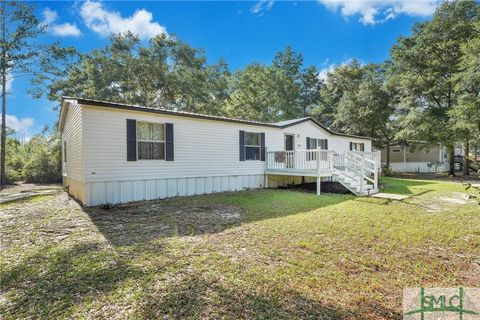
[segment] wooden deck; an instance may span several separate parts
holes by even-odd
[[[304,176],[317,177],[317,194],[320,194],[320,189],[321,177],[332,177],[354,193],[360,195],[368,195],[378,191],[378,175],[380,167],[380,152],[357,152],[349,151],[344,154],[340,154],[332,150],[313,149],[315,150],[274,151],[267,152],[265,173],[273,175]]]

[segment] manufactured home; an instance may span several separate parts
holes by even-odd
[[[64,186],[72,196],[87,206],[164,198],[257,188],[275,187],[304,181],[317,183],[317,194],[320,194],[321,181],[338,181],[357,195],[367,195],[378,191],[379,152],[372,152],[372,138],[334,132],[310,117],[274,123],[251,121],[199,114],[77,98],[63,97],[58,127],[62,137],[62,169]]]
[[[448,171],[449,165],[448,153],[447,148],[438,144],[430,144],[426,142],[418,141],[408,141],[405,143],[399,143],[393,144],[388,148],[381,149],[381,160],[386,161],[389,157],[389,167],[391,172],[402,173],[439,173]],[[460,163],[463,162],[463,158],[465,155],[465,150],[461,144],[456,144],[454,149],[455,157],[459,159],[455,164],[456,170],[460,170]],[[382,165],[386,165],[385,161]]]

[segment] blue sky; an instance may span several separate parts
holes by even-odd
[[[104,46],[110,33],[130,30],[140,35],[145,42],[155,34],[162,33],[174,34],[194,47],[205,49],[210,63],[224,57],[234,71],[252,62],[270,63],[275,53],[289,46],[303,55],[306,65],[315,65],[324,73],[335,65],[355,58],[364,63],[381,62],[388,58],[390,49],[400,35],[408,35],[414,23],[428,19],[437,5],[436,0],[320,0],[315,2],[299,1],[281,1],[265,0],[256,2],[242,1],[189,2],[99,1],[85,1],[35,2],[37,13],[43,22],[48,23],[47,34],[40,39],[45,42],[58,41],[63,45],[76,47],[81,53]],[[52,125],[57,121],[58,112],[52,110],[56,103],[43,99],[32,99],[27,93],[30,82],[26,79],[14,79],[9,85],[10,93],[7,98],[7,125],[21,131],[25,130],[27,138],[38,132],[47,124]]]

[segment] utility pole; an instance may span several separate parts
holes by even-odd
[[[2,112],[1,135],[1,144],[0,167],[0,189],[1,191],[6,183],[6,166],[5,162],[6,158],[6,95],[7,68],[6,53],[7,48],[6,47],[6,9],[5,0],[2,0],[2,10],[1,14],[2,22],[2,33],[1,37],[2,45],[1,68],[0,72],[2,73]]]

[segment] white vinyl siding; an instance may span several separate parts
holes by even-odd
[[[238,133],[241,129],[247,132],[265,133],[265,143],[267,151],[284,150],[284,133],[295,133],[296,149],[306,149],[306,136],[329,139],[329,149],[342,153],[349,150],[349,142],[356,138],[336,136],[331,135],[309,121],[284,129],[221,121],[217,121],[166,115],[160,115],[138,111],[122,110],[90,106],[84,106],[84,113],[86,172],[86,181],[113,181],[166,178],[221,176],[236,175],[250,175],[263,174],[265,169],[265,163],[261,161],[239,161]],[[170,162],[146,161],[126,161],[126,119],[135,119],[139,122],[174,123],[174,144],[175,160]],[[365,151],[371,151],[371,141],[364,139],[356,139],[365,143]]]
[[[319,139],[328,139],[328,149],[339,153],[343,153],[350,150],[350,142],[365,143],[365,151],[368,152],[372,151],[372,147],[371,140],[330,134],[309,120],[296,125],[282,129],[283,133],[295,133],[295,149],[306,149],[306,137],[309,137]],[[282,149],[273,149],[269,148],[270,151],[279,150],[284,150]]]
[[[249,132],[265,133],[265,140],[268,148],[272,150],[283,150],[283,136],[279,129],[259,126],[221,121],[215,121],[175,116],[159,115],[138,111],[122,110],[85,106],[86,163],[86,181],[112,181],[146,179],[243,175],[264,174],[265,162],[261,161],[239,161],[239,149],[238,132],[242,130]],[[126,161],[126,119],[135,119],[139,122],[173,123],[174,133],[174,161]]]
[[[83,142],[83,132],[82,128],[84,123],[83,114],[83,110],[81,106],[74,104],[69,104],[65,119],[65,123],[62,135],[62,170],[63,176],[82,182],[84,181],[84,173],[83,169],[84,165]]]

